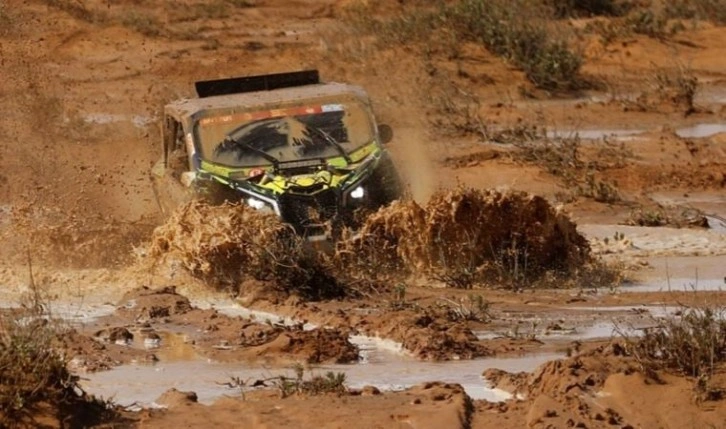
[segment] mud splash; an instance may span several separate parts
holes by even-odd
[[[343,266],[356,266],[368,276],[385,268],[390,272],[422,273],[458,286],[458,282],[509,283],[531,283],[549,274],[570,276],[589,261],[590,246],[566,214],[555,209],[543,198],[519,192],[504,193],[492,190],[458,189],[436,193],[427,205],[423,207],[412,201],[397,202],[371,215],[357,234],[339,242],[337,257]]]
[[[376,290],[391,284],[389,279],[416,274],[442,281],[449,286],[468,287],[473,284],[530,285],[546,277],[553,279],[571,278],[591,260],[589,244],[566,214],[554,208],[543,198],[520,192],[507,193],[462,188],[436,193],[425,207],[411,200],[399,201],[370,215],[359,230],[344,232],[333,254],[304,252],[303,240],[275,216],[260,213],[243,205],[212,206],[198,201],[191,202],[176,211],[168,222],[155,230],[148,252],[152,264],[176,262],[194,275],[215,286],[230,286],[239,291],[249,279],[268,281],[270,288],[315,297],[347,294],[353,285],[358,289],[363,284],[376,285]]]
[[[302,250],[292,228],[284,224],[275,215],[262,213],[243,205],[226,204],[219,206],[213,206],[200,201],[192,201],[175,211],[169,220],[154,231],[148,251],[152,263],[179,263],[191,273],[215,286],[235,285],[248,275],[261,278],[270,276],[277,267],[296,265],[295,260],[300,258]]]

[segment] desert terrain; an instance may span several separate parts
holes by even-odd
[[[200,1],[0,0],[0,268],[0,427],[59,427],[449,428],[726,428],[726,324],[723,286],[726,281],[726,15],[723,1],[546,1],[220,0]],[[370,216],[360,234],[340,242],[335,255],[314,257],[315,272],[295,270],[294,275],[221,270],[211,237],[229,248],[247,243],[296,263],[309,260],[277,239],[280,225],[239,206],[212,207],[195,201],[169,216],[162,215],[149,173],[161,155],[160,129],[164,104],[194,95],[194,81],[308,69],[318,69],[324,81],[358,84],[370,94],[379,123],[391,124],[395,138],[386,145],[407,185],[407,197]],[[255,258],[242,250],[226,257]],[[435,231],[444,241],[426,241]]]

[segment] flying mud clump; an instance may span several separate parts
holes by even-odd
[[[424,207],[412,201],[397,202],[371,215],[362,226],[361,230],[338,243],[337,258],[345,265],[358,267],[364,273],[367,266],[378,273],[415,275],[422,274],[456,287],[470,287],[475,284],[505,284],[524,285],[533,284],[546,278],[571,278],[591,260],[589,244],[566,214],[554,208],[543,198],[520,192],[503,193],[491,190],[458,189],[436,193]]]

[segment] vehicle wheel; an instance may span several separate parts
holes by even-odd
[[[389,155],[384,153],[377,167],[369,181],[369,185],[371,198],[372,208],[376,209],[400,198],[403,192],[403,185],[397,170],[392,160]]]
[[[154,167],[151,176],[152,188],[161,214],[163,218],[167,218],[176,208],[191,200],[194,196],[192,192],[181,184],[179,180],[174,177],[171,170],[164,168],[161,162]]]

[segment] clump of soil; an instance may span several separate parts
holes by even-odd
[[[348,363],[358,361],[358,348],[348,340],[349,333],[341,329],[317,328],[305,331],[301,325],[289,326],[267,324],[240,317],[230,317],[212,309],[194,308],[186,297],[178,293],[174,287],[166,287],[154,290],[147,287],[141,287],[126,294],[115,314],[107,319],[117,323],[135,324],[145,331],[173,330],[177,327],[195,327],[195,333],[189,333],[189,328],[183,328],[196,352],[220,361],[275,361],[315,363]],[[117,337],[125,340],[131,334],[124,328],[116,327],[99,331],[104,338]]]
[[[176,288],[172,286],[154,290],[144,286],[127,293],[122,299],[122,304],[116,312],[123,316],[130,316],[136,321],[146,321],[161,318],[167,318],[171,316],[184,314],[192,310],[192,306],[188,298],[176,292]]]
[[[470,359],[492,355],[492,351],[482,344],[464,322],[459,322],[448,320],[442,312],[427,309],[422,311],[403,310],[377,316],[370,316],[358,321],[352,320],[356,328],[369,335],[385,337],[400,342],[404,348],[418,358],[426,360],[439,361],[455,359]]]
[[[544,198],[520,192],[500,192],[492,190],[458,189],[436,193],[424,207],[412,201],[397,202],[371,215],[364,223],[360,231],[340,242],[336,256],[343,266],[355,266],[364,275],[370,275],[372,266],[377,271],[416,273],[423,273],[455,286],[469,286],[473,283],[533,283],[547,275],[572,276],[590,260],[590,250],[587,240],[577,231],[575,223],[564,213],[552,207]]]
[[[205,354],[219,360],[260,360],[302,362],[309,364],[330,363],[347,363],[358,362],[358,347],[348,341],[349,333],[342,329],[319,328],[304,330],[298,325],[292,327],[257,323],[216,315],[205,327],[206,333],[195,341],[197,347]]]

